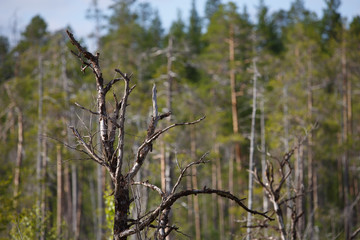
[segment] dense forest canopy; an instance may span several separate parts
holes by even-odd
[[[206,156],[208,163],[190,169],[177,189],[218,189],[231,192],[253,210],[266,213],[275,221],[256,215],[250,216],[236,204],[217,195],[200,195],[181,198],[171,208],[169,227],[175,225],[169,239],[267,239],[271,236],[278,239],[356,239],[360,231],[360,140],[360,15],[348,20],[339,13],[340,0],[325,0],[326,7],[320,16],[306,8],[302,0],[293,0],[290,9],[271,12],[264,1],[259,1],[255,21],[250,18],[247,8],[234,2],[224,3],[220,0],[206,0],[205,9],[198,10],[193,0],[188,20],[179,12],[168,31],[164,30],[157,10],[148,3],[139,3],[135,0],[113,0],[110,16],[104,17],[95,0],[87,13],[94,30],[91,36],[95,40],[105,83],[122,76],[115,68],[132,75],[132,84],[138,85],[129,97],[125,123],[126,128],[123,169],[130,172],[137,151],[147,133],[149,119],[153,118],[152,88],[156,84],[159,113],[172,112],[158,126],[163,129],[173,123],[193,121],[205,115],[206,119],[195,125],[173,129],[157,139],[134,181],[144,181],[158,186],[166,192],[174,185],[185,166]],[[66,33],[69,27],[53,32],[48,30],[46,20],[38,15],[33,17],[21,34],[21,39],[12,48],[7,36],[0,36],[0,100],[2,108],[0,112],[0,177],[0,239],[111,239],[113,235],[114,203],[112,199],[114,185],[104,166],[97,165],[79,149],[79,140],[73,132],[76,128],[94,147],[94,152],[101,154],[105,152],[101,144],[101,130],[98,126],[97,87],[91,70],[94,65],[86,66],[70,52],[76,50]],[[136,222],[139,216],[155,208],[159,200],[158,194],[150,189],[132,185],[129,195],[132,201],[127,215]],[[123,84],[114,85],[106,98],[109,111],[115,111],[118,106],[110,103],[125,90]],[[152,226],[132,237],[136,239],[153,239],[157,221]],[[84,47],[86,41],[79,41]]]

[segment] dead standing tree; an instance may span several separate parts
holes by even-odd
[[[269,161],[266,162],[265,175],[265,179],[261,177],[257,171],[251,171],[254,177],[254,179],[265,191],[268,198],[272,204],[274,213],[275,213],[278,225],[278,231],[280,232],[281,240],[298,239],[296,228],[297,223],[304,213],[302,212],[298,213],[296,208],[294,204],[289,204],[289,202],[293,202],[299,197],[305,193],[301,192],[296,192],[293,196],[286,198],[284,197],[288,194],[282,195],[281,193],[282,189],[289,179],[293,169],[290,163],[290,159],[294,153],[302,144],[305,139],[303,138],[298,145],[293,148],[288,152],[280,159],[273,157],[277,162],[279,166],[275,168],[279,173],[278,177],[274,174],[274,168],[273,164]],[[283,211],[284,206],[288,208],[291,212],[291,228],[289,234],[286,230]],[[250,228],[265,227],[269,226],[266,224],[261,224],[258,226],[247,226]]]
[[[155,238],[164,239],[175,227],[168,225],[167,216],[163,214],[164,210],[170,210],[173,204],[180,198],[191,195],[202,194],[216,194],[222,197],[227,198],[237,203],[240,207],[253,214],[257,214],[271,220],[266,214],[249,209],[241,202],[245,199],[240,199],[229,192],[220,190],[207,188],[186,190],[178,192],[176,191],[187,169],[194,165],[204,163],[205,154],[201,159],[188,165],[183,169],[176,183],[170,192],[165,193],[158,187],[146,181],[142,182],[135,182],[134,178],[142,166],[147,155],[152,149],[152,144],[158,137],[172,128],[179,126],[196,124],[203,120],[205,116],[193,122],[176,123],[162,129],[157,130],[156,128],[159,121],[171,115],[171,112],[159,114],[157,108],[156,88],[154,84],[152,97],[153,107],[153,115],[150,121],[145,139],[142,144],[138,147],[132,166],[126,172],[123,168],[124,151],[125,141],[125,125],[126,109],[128,105],[128,98],[135,86],[130,86],[131,74],[130,76],[117,69],[114,70],[122,77],[111,80],[105,84],[99,62],[99,52],[95,55],[89,52],[74,38],[73,34],[68,31],[67,32],[71,42],[76,48],[78,52],[71,51],[74,55],[78,57],[83,64],[82,71],[88,68],[92,70],[96,80],[97,98],[97,111],[93,111],[77,104],[81,108],[90,112],[98,116],[101,141],[103,149],[102,153],[98,153],[92,138],[86,138],[74,127],[70,127],[72,130],[81,148],[71,147],[86,154],[97,163],[106,168],[112,181],[114,188],[114,201],[115,209],[113,238],[116,240],[124,240],[131,235],[136,234],[149,227],[157,228]],[[130,206],[133,202],[130,197],[130,190],[131,185],[141,185],[149,188],[159,193],[161,197],[161,202],[155,209],[146,213],[135,220],[128,218]],[[115,106],[112,113],[108,111],[106,103],[106,96],[113,85],[123,79],[125,85],[122,99],[119,101],[115,93],[113,94],[114,98]],[[157,219],[159,219],[158,224],[151,224]]]

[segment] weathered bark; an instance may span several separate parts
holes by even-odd
[[[254,57],[253,62],[253,68],[254,72],[253,81],[253,95],[251,125],[250,145],[249,162],[249,179],[248,192],[249,190],[248,197],[248,205],[250,209],[252,208],[253,180],[253,175],[252,173],[254,165],[254,155],[255,133],[256,110],[257,92],[257,78],[259,74],[256,65],[256,60]],[[252,222],[252,215],[248,213],[247,218],[247,226],[250,226],[251,226]],[[249,240],[251,239],[251,228],[249,227],[247,229],[247,235],[246,239]]]
[[[120,233],[121,233],[129,228],[128,223],[128,214],[130,206],[130,202],[128,185],[126,183],[124,179],[120,179],[120,182],[118,182],[114,183],[116,188],[115,190],[114,199],[115,210],[114,225],[114,240],[125,240],[128,238],[126,237],[119,237]]]

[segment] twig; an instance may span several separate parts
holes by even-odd
[[[184,175],[188,169],[189,168],[194,165],[201,164],[201,163],[205,163],[208,161],[204,161],[204,159],[209,153],[210,152],[206,152],[198,161],[194,162],[192,162],[189,164],[183,169],[182,169],[180,174],[171,192],[171,194],[175,193],[176,190],[181,181],[184,176]]]

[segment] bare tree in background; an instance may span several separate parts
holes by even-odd
[[[172,230],[176,230],[178,228],[169,224],[166,213],[178,199],[186,196],[200,194],[216,194],[221,197],[230,199],[248,212],[260,215],[272,221],[266,214],[249,209],[243,203],[244,199],[240,199],[229,192],[216,189],[206,188],[177,191],[177,188],[184,177],[187,170],[191,167],[205,162],[206,153],[198,160],[189,164],[185,168],[181,168],[181,172],[176,182],[170,191],[164,192],[157,186],[152,184],[147,181],[135,181],[134,179],[142,166],[148,154],[152,149],[152,145],[158,137],[172,128],[179,126],[198,124],[204,117],[192,122],[176,123],[168,126],[162,129],[157,129],[157,125],[159,121],[171,115],[171,112],[159,114],[157,109],[156,86],[154,85],[152,93],[153,110],[153,114],[148,127],[146,136],[144,140],[137,150],[133,161],[128,170],[123,169],[126,140],[125,142],[125,124],[126,110],[128,105],[128,98],[135,86],[130,86],[131,76],[117,69],[114,70],[121,76],[105,83],[99,62],[99,53],[94,55],[81,46],[79,42],[75,39],[72,33],[67,32],[72,44],[76,47],[77,52],[73,51],[71,52],[79,58],[83,65],[82,70],[91,69],[96,79],[97,101],[97,110],[93,111],[77,104],[81,108],[88,111],[97,116],[99,121],[101,142],[104,151],[98,153],[93,133],[86,136],[81,133],[74,127],[70,127],[78,141],[79,147],[70,147],[84,153],[107,170],[109,174],[114,187],[114,200],[115,210],[113,239],[118,240],[125,240],[128,236],[139,233],[144,230],[150,228],[155,228],[155,239],[165,239]],[[156,192],[160,195],[161,200],[158,206],[154,209],[135,219],[129,219],[129,213],[130,205],[134,203],[130,197],[130,190],[132,185],[140,185],[148,188]],[[120,101],[115,93],[113,93],[114,103],[114,108],[112,112],[108,111],[106,100],[107,93],[111,90],[112,86],[121,80],[125,82],[124,91]],[[157,220],[157,224],[153,223]]]
[[[255,169],[252,173],[256,182],[261,185],[263,189],[264,189],[269,200],[273,206],[273,214],[275,214],[278,226],[277,229],[280,233],[281,240],[296,239],[300,239],[297,232],[298,221],[303,217],[304,212],[299,212],[297,208],[295,203],[296,199],[302,196],[303,192],[296,193],[296,189],[291,189],[295,191],[295,194],[290,197],[285,197],[288,196],[287,190],[284,195],[281,194],[282,188],[286,185],[293,170],[293,168],[290,163],[290,159],[295,152],[302,144],[305,138],[303,138],[298,145],[292,148],[289,152],[285,153],[281,159],[273,157],[272,158],[276,160],[278,166],[274,167],[273,163],[271,161],[267,160],[266,164],[265,175],[261,177]],[[291,226],[289,231],[286,230],[285,220],[283,211],[284,207],[288,209],[291,213],[291,217],[289,225]],[[269,225],[263,223],[256,225],[247,225],[248,228],[255,228],[259,227],[263,228],[269,227]],[[279,176],[277,176],[275,172],[277,169]]]

